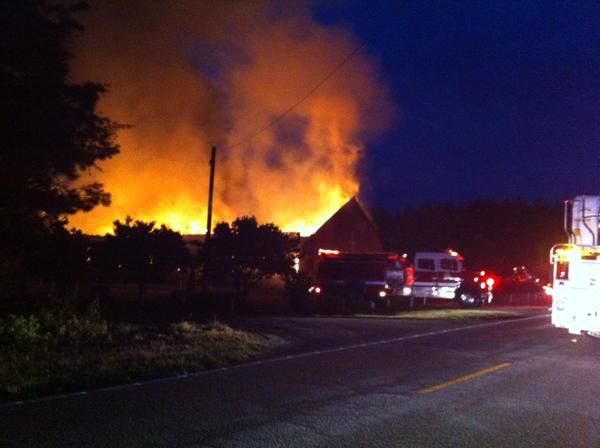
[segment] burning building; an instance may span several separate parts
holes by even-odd
[[[313,18],[308,3],[286,6],[273,2],[133,2],[92,0],[76,55],[75,78],[106,83],[110,89],[99,105],[103,114],[132,127],[119,132],[120,154],[100,166],[101,171],[89,173],[91,180],[102,182],[112,196],[112,204],[70,217],[70,224],[90,234],[103,234],[111,230],[113,221],[127,217],[166,225],[185,234],[205,233],[210,147],[218,148],[213,222],[231,221],[240,216],[255,216],[259,222],[272,222],[284,230],[309,235],[359,191],[358,166],[366,151],[368,140],[388,128],[392,111],[387,90],[378,77],[378,65],[364,52],[358,52],[327,82],[319,84],[348,55],[360,46],[348,29],[338,25],[324,25]]]
[[[301,270],[313,275],[317,266],[317,261],[320,250],[347,252],[383,252],[383,245],[375,224],[369,212],[356,196],[347,202],[320,227],[315,233],[303,241],[301,249]]]

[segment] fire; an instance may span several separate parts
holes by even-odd
[[[210,147],[217,145],[217,159],[213,223],[253,214],[261,222],[272,222],[287,231],[310,235],[360,189],[357,168],[366,149],[365,136],[373,136],[388,127],[391,110],[387,92],[378,80],[376,63],[361,53],[275,125],[268,124],[310,91],[357,43],[347,29],[315,23],[305,6],[276,15],[265,13],[270,4],[226,4],[220,7],[193,2],[193,9],[164,8],[160,3],[145,6],[137,12],[123,9],[140,7],[118,2],[98,2],[92,5],[75,69],[79,78],[103,81],[110,86],[110,92],[101,102],[101,111],[117,121],[131,124],[133,128],[119,132],[121,154],[102,165],[102,172],[92,174],[112,195],[112,205],[72,216],[70,224],[88,233],[103,234],[112,229],[112,221],[127,217],[164,224],[185,234],[205,233]],[[125,17],[139,17],[135,33]]]
[[[304,219],[300,218],[296,215],[296,211],[288,216],[281,216],[282,222],[286,223],[281,226],[283,231],[290,232],[298,232],[304,236],[311,235],[345,203],[350,199],[339,187],[329,189],[327,185],[323,184],[327,191],[323,200],[322,204],[316,212],[311,208],[312,214],[308,215]],[[358,185],[356,185],[357,190],[358,192]]]

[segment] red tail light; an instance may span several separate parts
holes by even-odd
[[[414,271],[413,267],[407,267],[405,271],[406,278],[405,283],[406,286],[413,286],[414,284],[415,279],[414,278]]]

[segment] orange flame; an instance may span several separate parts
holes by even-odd
[[[304,8],[294,9],[274,19],[263,10],[270,5],[227,4],[217,8],[194,3],[194,10],[165,9],[159,3],[146,5],[143,11],[122,11],[137,7],[123,2],[97,2],[89,15],[76,69],[79,78],[105,81],[112,90],[101,102],[102,112],[116,120],[134,125],[118,135],[122,153],[102,165],[102,172],[92,176],[105,184],[113,199],[111,207],[99,207],[88,213],[79,213],[70,218],[71,224],[87,233],[102,234],[112,229],[112,221],[126,217],[162,223],[185,234],[205,233],[210,146],[218,145],[213,222],[230,221],[240,216],[253,215],[261,222],[273,222],[284,230],[311,234],[360,189],[356,170],[365,148],[363,136],[376,134],[387,127],[391,109],[386,90],[378,81],[374,62],[361,53],[276,125],[247,140],[314,87],[357,43],[345,29],[317,24]],[[139,17],[139,23],[133,27],[122,17]]]

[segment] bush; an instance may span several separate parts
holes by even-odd
[[[175,323],[171,324],[170,328],[172,333],[177,334],[187,334],[196,332],[198,329],[196,324],[186,321],[182,321]]]
[[[59,308],[44,308],[28,316],[24,316],[11,314],[0,323],[0,339],[7,345],[12,345],[20,347],[33,345],[43,341],[49,344],[58,344],[69,338],[81,342],[110,337],[108,323],[100,318],[98,302],[91,302],[83,313],[75,313]]]
[[[4,320],[6,321],[0,323],[0,338],[4,344],[19,346],[30,345],[39,341],[42,337],[41,326],[39,321],[36,316],[23,317],[11,314]]]

